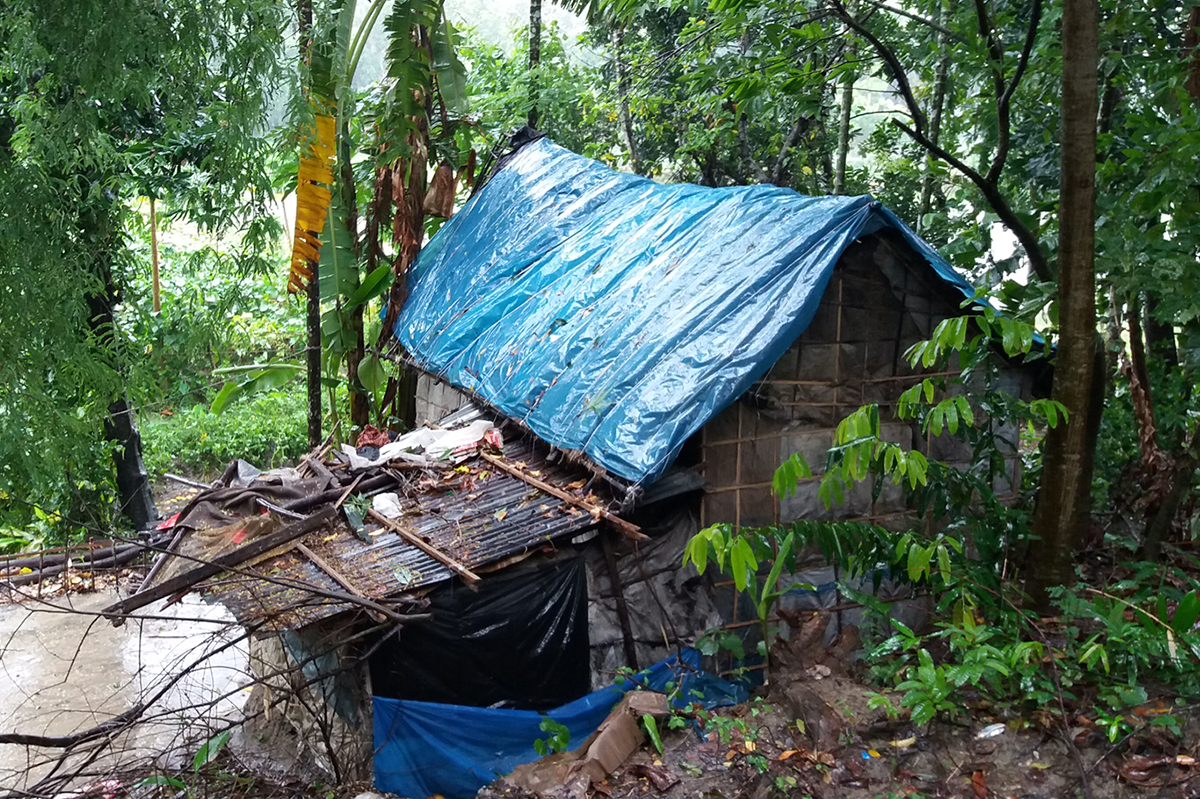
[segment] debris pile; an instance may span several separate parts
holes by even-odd
[[[585,470],[553,459],[555,453],[514,433],[507,435],[482,411],[470,406],[441,421],[382,443],[380,431],[368,430],[358,446],[326,447],[302,460],[298,467],[261,472],[242,462],[234,463],[213,486],[198,493],[170,522],[170,541],[161,546],[165,554],[135,593],[105,609],[116,620],[150,604],[196,590],[226,605],[242,625],[267,630],[297,629],[340,613],[361,612],[375,621],[403,622],[421,609],[422,590],[456,576],[473,585],[481,579],[478,571],[512,563],[562,539],[576,537],[606,520],[632,538],[641,531],[612,514],[613,498],[597,496],[606,486]]]

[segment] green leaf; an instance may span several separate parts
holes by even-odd
[[[1001,318],[1000,323],[1003,349],[1009,356],[1017,354],[1019,339],[1015,324],[1010,320],[1006,318]]]
[[[928,572],[935,548],[914,544],[909,550],[907,566],[907,572],[910,579],[914,582],[919,582]]]
[[[797,452],[790,455],[776,470],[773,476],[772,487],[776,496],[783,497],[789,496],[794,493],[800,480],[813,477],[811,469],[801,454]]]
[[[944,403],[945,407],[944,411],[946,427],[950,434],[956,434],[958,430],[959,422],[956,403],[951,399]]]
[[[973,410],[969,402],[965,396],[957,396],[955,400],[959,415],[964,423],[967,427],[974,427],[974,417]]]
[[[939,544],[936,549],[938,561],[939,571],[944,581],[951,577],[951,568],[948,549],[944,544]]]
[[[467,70],[457,56],[456,35],[453,26],[443,12],[442,23],[432,41],[432,67],[437,77],[437,83],[441,96],[449,111],[460,116],[468,111]]]
[[[779,549],[762,589],[762,594],[757,605],[759,619],[764,621],[767,619],[772,597],[774,596],[774,588],[780,578],[788,556],[794,543],[794,533],[789,533],[785,538]]]
[[[394,273],[390,265],[386,264],[378,267],[368,275],[351,295],[343,307],[348,310],[368,302],[386,292],[394,281]]]
[[[358,366],[358,377],[361,384],[373,395],[378,395],[381,389],[386,385],[387,375],[384,367],[379,357],[373,353],[363,357]]]
[[[286,384],[304,371],[304,367],[298,364],[279,364],[258,371],[252,374],[249,380],[242,382],[242,388],[247,393],[251,393],[276,390]]]
[[[178,790],[187,790],[187,785],[182,780],[164,775],[152,775],[135,784],[140,787],[149,787],[153,786],[168,787]]]
[[[258,369],[250,373],[247,378],[239,382],[226,381],[212,403],[210,411],[215,414],[223,412],[230,402],[242,395],[274,390],[284,385],[302,372],[304,367],[298,364],[275,364],[264,368]]]
[[[225,730],[212,737],[201,746],[196,753],[193,760],[193,771],[198,772],[200,768],[215,759],[227,744],[231,735],[231,730]]]
[[[746,539],[739,537],[734,542],[731,548],[731,556],[730,567],[737,591],[745,591],[748,585],[751,573],[756,570],[757,564],[752,548]]]
[[[656,749],[660,754],[663,752],[663,745],[656,718],[652,714],[644,713],[641,718],[643,726]]]
[[[1192,590],[1181,599],[1171,622],[1172,629],[1179,634],[1190,633],[1200,616],[1200,597],[1196,590]]]
[[[360,286],[358,265],[353,250],[354,242],[352,233],[348,227],[349,217],[340,184],[334,188],[325,228],[321,235],[322,243],[318,268],[320,293],[323,300],[331,300],[337,297],[352,297]]]
[[[210,407],[210,411],[215,414],[221,414],[228,404],[242,392],[241,386],[236,381],[226,381],[214,399]]]
[[[932,409],[927,420],[927,429],[936,437],[942,434],[944,423],[944,416],[945,412],[941,404]]]
[[[697,534],[691,538],[685,552],[683,564],[686,565],[689,560],[694,564],[698,574],[704,574],[707,565],[708,541],[702,534]]]

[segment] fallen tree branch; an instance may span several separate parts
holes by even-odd
[[[254,539],[245,545],[165,581],[104,608],[103,612],[119,618],[136,609],[190,588],[202,581],[219,574],[230,566],[235,566],[293,541],[300,537],[333,521],[337,516],[333,508],[326,508],[301,521],[274,532]]]

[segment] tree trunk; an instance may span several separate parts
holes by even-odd
[[[122,512],[138,530],[145,529],[159,516],[151,491],[149,477],[142,458],[142,444],[133,409],[125,396],[121,396],[109,405],[107,417],[104,424],[106,438],[118,445],[114,457],[118,494]]]
[[[387,346],[400,347],[394,336],[394,327],[407,297],[407,276],[421,249],[424,224],[423,208],[427,177],[425,165],[428,146],[427,131],[412,134],[423,138],[410,140],[413,168],[409,169],[406,161],[397,162],[393,167],[392,199],[396,207],[393,222],[393,238],[397,253],[393,266],[395,279],[389,291],[385,314],[377,345],[381,351]],[[389,378],[381,413],[384,418],[390,416],[397,419],[401,429],[410,429],[416,425],[416,405],[417,373],[410,367],[401,364],[398,376]]]
[[[107,207],[104,200],[93,200],[90,208],[83,199],[84,208],[79,217],[82,238],[96,242],[93,267],[97,288],[87,296],[89,327],[96,345],[105,348],[119,376],[124,374],[126,359],[121,351],[113,310],[119,302],[118,290],[112,271],[112,255],[118,245],[116,229],[118,222],[111,207]],[[126,516],[137,530],[144,529],[159,516],[153,500],[148,475],[143,464],[141,439],[136,425],[134,412],[122,390],[110,403],[104,423],[105,438],[116,445],[113,454],[120,512]]]
[[[537,71],[540,64],[542,25],[542,0],[530,0],[529,27],[529,73],[530,86],[529,95],[530,107],[527,120],[529,127],[536,128],[538,123],[539,83]]]
[[[360,304],[350,311],[349,325],[354,335],[354,346],[346,355],[346,363],[351,424],[360,429],[370,423],[370,400],[358,376],[359,365],[365,355],[364,326],[364,305]],[[357,264],[359,255],[357,197],[356,184],[350,159],[349,132],[347,126],[340,135],[339,180],[344,205],[347,210],[346,222],[352,244],[352,250]]]
[[[1064,0],[1062,19],[1062,153],[1059,213],[1059,295],[1060,335],[1052,397],[1068,408],[1069,419],[1048,433],[1045,443],[1042,480],[1031,532],[1035,538],[1026,588],[1037,607],[1046,608],[1049,603],[1048,588],[1071,583],[1075,550],[1090,515],[1090,487],[1095,449],[1091,412],[1098,410],[1091,402],[1096,356],[1094,233],[1098,47],[1098,0]]]
[[[619,25],[613,32],[613,41],[619,106],[618,110],[622,133],[629,155],[631,169],[637,174],[644,174],[635,140],[629,102],[630,80],[625,54],[625,28]]]
[[[940,134],[947,90],[947,80],[950,56],[945,33],[939,29],[936,40],[940,58],[936,69],[929,125],[929,139],[935,145],[940,145]],[[930,213],[935,182],[932,170],[928,161],[922,179],[922,184],[918,216],[916,220],[916,228],[918,232],[925,232],[925,216]],[[941,5],[935,6],[934,21],[941,24]]]
[[[833,194],[838,195],[844,195],[846,187],[846,167],[851,138],[851,119],[853,102],[854,74],[848,71],[843,75],[839,124],[837,157],[833,180]],[[852,45],[847,52],[849,58],[854,59],[854,49]]]
[[[1175,332],[1171,324],[1160,322],[1154,314],[1158,304],[1158,299],[1153,293],[1147,292],[1145,306],[1145,338],[1147,354],[1152,358],[1157,358],[1162,360],[1168,368],[1176,367],[1179,363],[1179,356],[1175,338]]]

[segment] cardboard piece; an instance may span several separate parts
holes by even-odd
[[[661,719],[670,713],[665,694],[648,691],[633,691],[626,694],[596,731],[579,747],[569,752],[556,753],[516,768],[504,781],[533,793],[544,794],[564,787],[569,794],[583,796],[591,785],[601,782],[642,746],[646,737],[639,721],[645,713]]]

